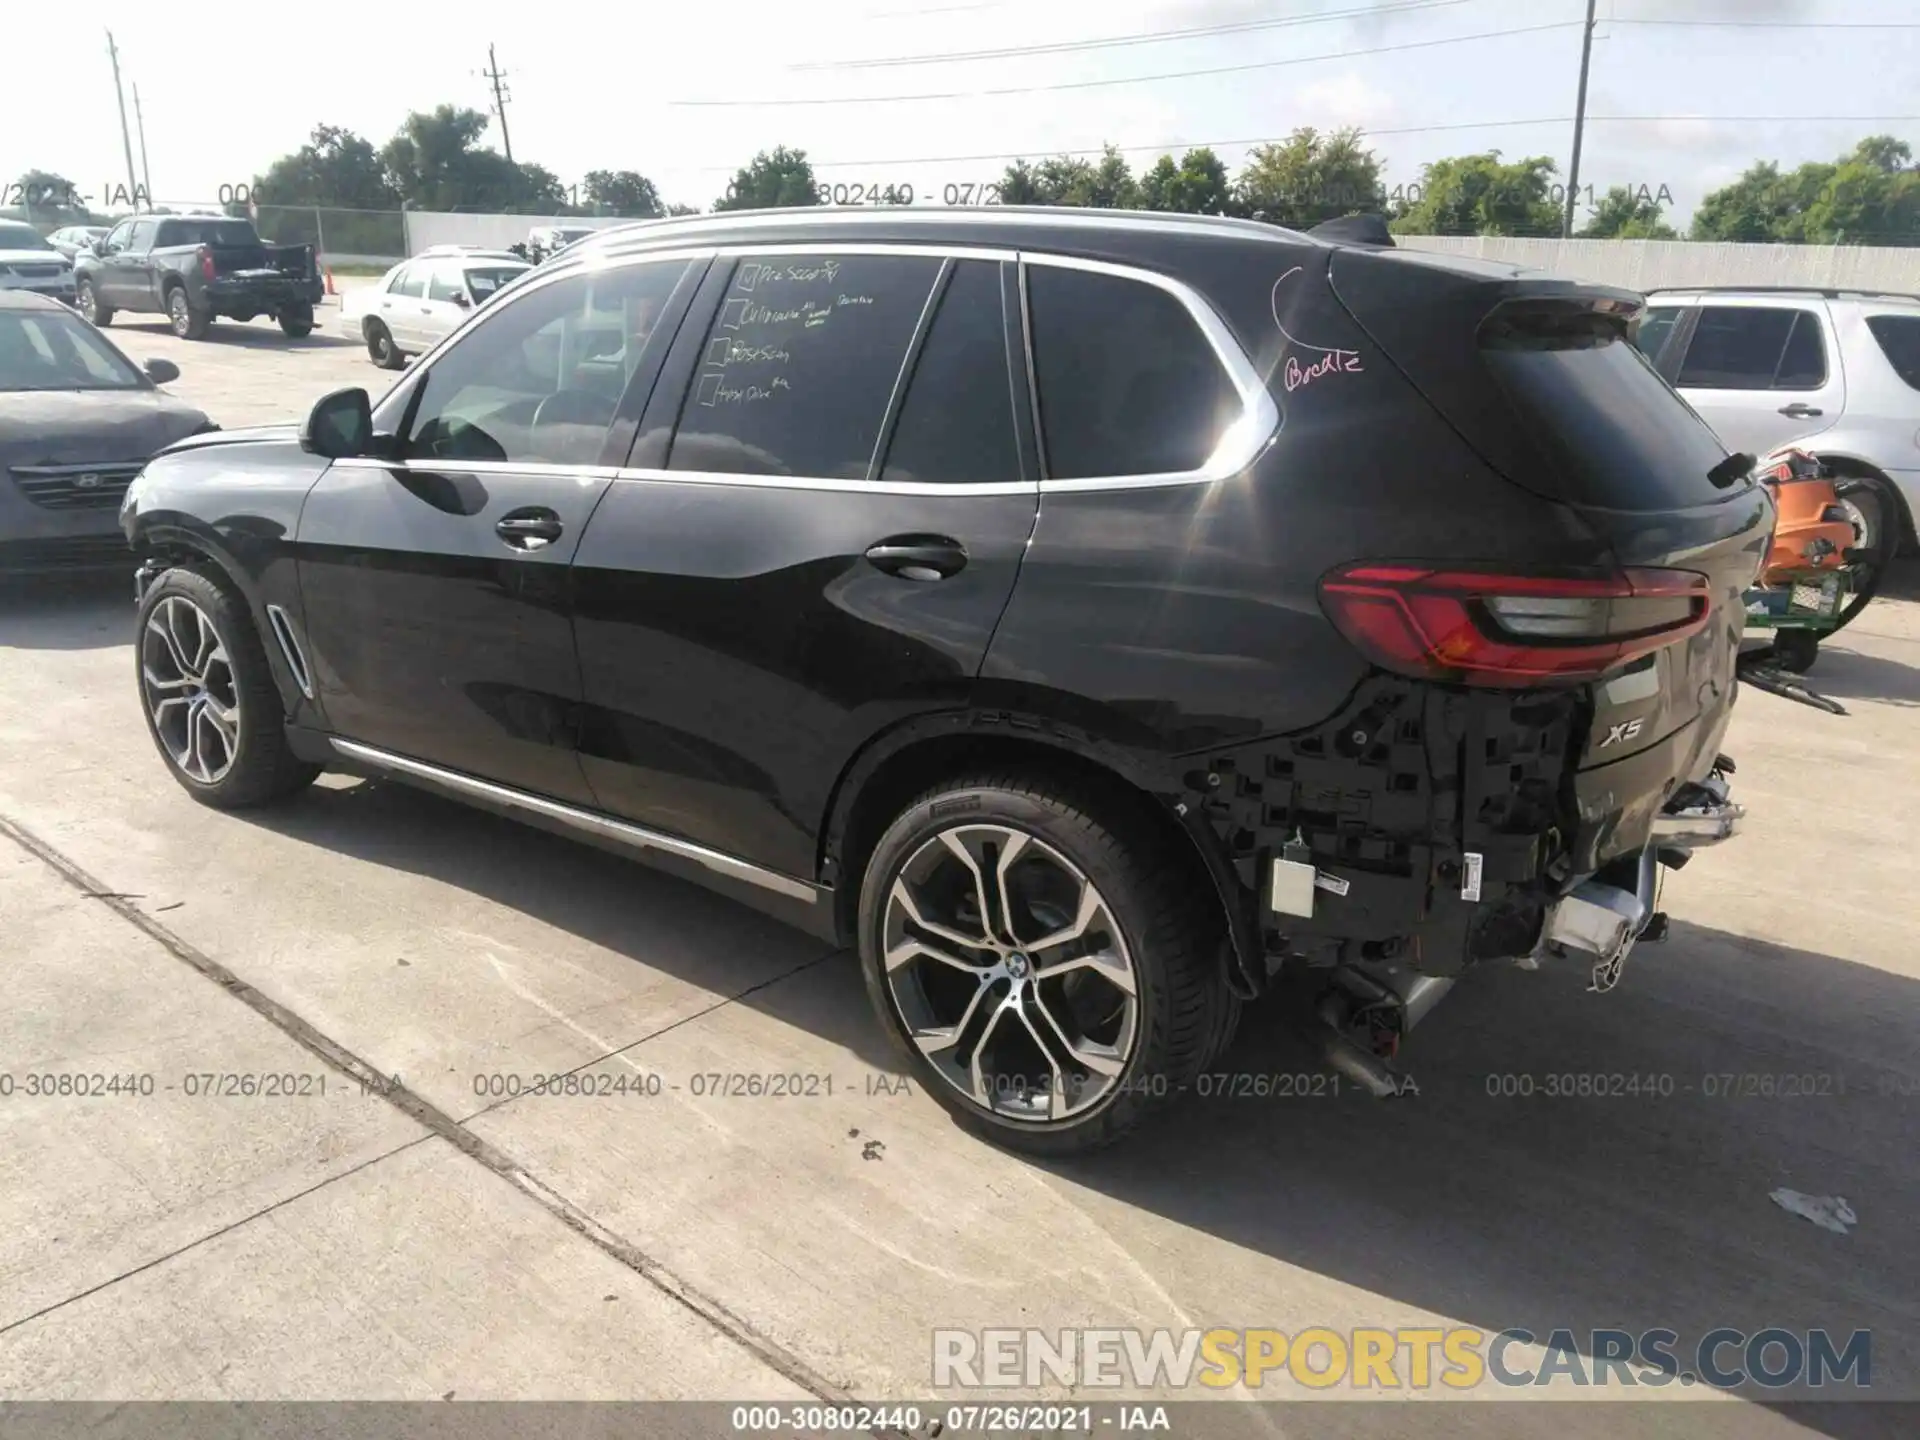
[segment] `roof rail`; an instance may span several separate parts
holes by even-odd
[[[1778,294],[1817,295],[1827,299],[1854,298],[1894,299],[1920,301],[1920,293],[1878,290],[1856,287],[1832,287],[1813,285],[1677,285],[1656,287],[1643,292],[1648,295],[1663,294]]]

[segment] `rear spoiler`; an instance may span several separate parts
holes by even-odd
[[[1309,236],[1337,243],[1371,245],[1397,248],[1384,217],[1378,214],[1354,214],[1326,221],[1304,232]]]

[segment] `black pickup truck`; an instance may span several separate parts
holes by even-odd
[[[264,314],[275,318],[288,337],[301,338],[311,333],[324,286],[311,245],[267,245],[248,220],[223,216],[148,216],[122,221],[89,252],[82,250],[75,260],[76,302],[95,325],[106,326],[117,311],[166,314],[176,335],[188,339],[203,339],[216,316],[245,321]]]

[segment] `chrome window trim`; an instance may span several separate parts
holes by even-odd
[[[1241,473],[1262,453],[1282,425],[1282,416],[1266,385],[1234,335],[1210,304],[1185,282],[1158,272],[1128,265],[1041,252],[1020,252],[1023,271],[1022,300],[1026,305],[1025,268],[1032,266],[1071,269],[1149,285],[1176,298],[1199,328],[1243,402],[1240,416],[1226,428],[1206,462],[1194,471],[1041,480],[1041,493],[1072,493],[1215,483]],[[1026,330],[1031,349],[1032,331],[1029,314]],[[1041,430],[1042,457],[1048,450]],[[1032,384],[1037,397],[1039,385],[1036,373]]]
[[[1284,419],[1260,375],[1224,321],[1198,292],[1177,278],[1136,266],[1012,248],[858,240],[848,243],[743,244],[729,243],[613,252],[599,248],[550,275],[517,282],[512,293],[471,316],[415,363],[423,369],[438,351],[459,341],[469,328],[540,289],[573,277],[663,261],[730,260],[767,255],[906,255],[1018,263],[1022,268],[1022,302],[1025,306],[1025,267],[1039,265],[1079,270],[1150,285],[1175,297],[1196,323],[1243,402],[1242,414],[1228,427],[1205,464],[1192,471],[1031,481],[938,484],[656,469],[641,467],[568,466],[513,462],[474,462],[434,465],[355,458],[335,463],[361,468],[449,470],[477,473],[572,476],[757,488],[918,495],[998,495],[1099,492],[1215,483],[1241,473],[1266,449]],[[1023,315],[1023,332],[1031,343],[1031,326]]]
[[[938,496],[1038,495],[1038,483],[1024,480],[970,483],[886,482],[826,477],[746,474],[689,470],[681,471],[640,467],[623,467],[615,477],[621,481],[681,483],[692,485],[850,493]]]
[[[349,469],[509,476],[527,478],[545,478],[599,481],[611,480],[619,473],[617,467],[593,464],[573,465],[553,462],[469,461],[454,459],[436,463],[421,459],[386,460],[372,457],[347,457],[333,461],[335,466]]]
[[[691,860],[716,873],[811,904],[818,904],[819,890],[812,884],[756,865],[725,852],[567,804],[340,737],[330,737],[330,746],[342,756],[395,774],[427,780],[453,790],[554,819],[574,829],[608,838],[636,850],[653,850]]]

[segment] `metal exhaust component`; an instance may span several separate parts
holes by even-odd
[[[1397,1043],[1424,1017],[1454,985],[1454,979],[1405,973],[1379,978],[1349,967],[1335,974],[1336,988],[1322,1000],[1317,1013],[1321,1023],[1318,1036],[1324,1060],[1335,1071],[1379,1099],[1403,1094],[1406,1079],[1393,1065],[1354,1038],[1358,1027],[1371,1031],[1374,1017],[1385,1017]]]
[[[1693,848],[1721,843],[1737,833],[1744,819],[1745,807],[1730,801],[1728,783],[1721,775],[1715,775],[1695,786],[1690,786],[1680,798],[1679,808],[1667,811],[1654,820],[1650,836],[1654,842]]]
[[[1351,1021],[1350,1002],[1340,992],[1328,996],[1319,1006],[1318,1013],[1321,1024],[1318,1037],[1323,1058],[1332,1069],[1377,1098],[1390,1098],[1400,1094],[1400,1074],[1383,1059],[1357,1043],[1347,1032]]]
[[[1556,903],[1548,913],[1538,948],[1561,952],[1578,951],[1595,957],[1589,990],[1601,994],[1617,986],[1627,954],[1649,924],[1658,859],[1652,846],[1639,856],[1635,891],[1593,880],[1586,881]]]

